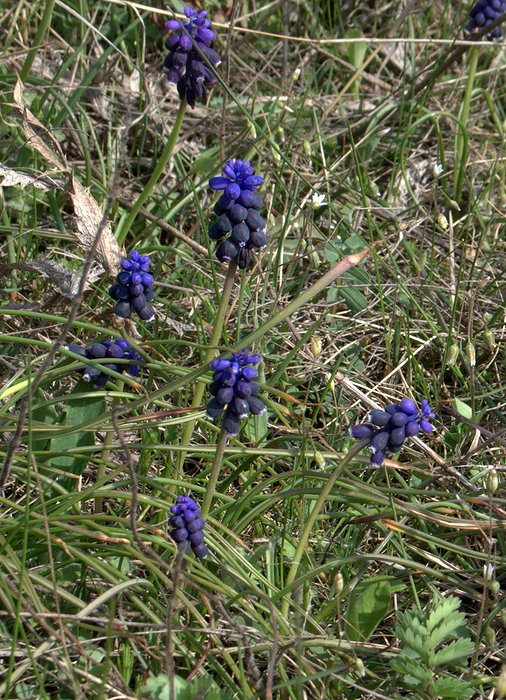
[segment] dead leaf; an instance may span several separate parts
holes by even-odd
[[[42,274],[52,280],[58,287],[62,295],[72,300],[77,293],[82,273],[82,268],[72,272],[60,263],[45,258],[38,260],[32,260],[9,264],[0,264],[0,275],[9,273],[13,270],[26,270]],[[90,289],[92,283],[98,280],[102,274],[102,271],[96,267],[88,272],[87,278],[84,290]]]
[[[98,231],[101,231],[97,252],[97,256],[108,275],[111,279],[115,277],[118,271],[122,254],[121,250],[113,234],[109,223],[103,220],[103,214],[98,204],[87,189],[82,186],[75,178],[59,144],[46,128],[30,111],[24,102],[23,85],[18,78],[14,90],[14,114],[19,120],[27,139],[27,144],[37,151],[54,166],[69,176],[68,181],[63,188],[72,200],[76,222],[76,230],[74,234],[78,242],[87,254],[92,246]]]
[[[28,141],[28,145],[35,149],[57,168],[65,172],[69,172],[69,166],[59,144],[39,120],[30,111],[25,105],[24,98],[23,83],[18,79],[14,88],[14,103],[16,108],[14,111],[20,120],[24,131]]]
[[[24,188],[30,185],[42,190],[57,189],[63,189],[63,184],[60,182],[46,175],[40,174],[35,176],[15,170],[0,164],[0,187],[19,186]]]
[[[103,214],[98,204],[87,189],[85,189],[72,175],[71,182],[71,189],[69,193],[72,199],[76,220],[76,225],[79,233],[78,238],[85,250],[89,250],[93,244],[97,232],[101,227],[102,231],[96,254],[110,278],[114,278],[118,272],[122,255],[118,244],[113,234],[109,223],[103,221]]]

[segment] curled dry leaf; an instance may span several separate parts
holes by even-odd
[[[13,270],[26,270],[44,275],[57,285],[62,295],[72,300],[77,294],[82,273],[82,268],[72,272],[63,265],[54,261],[46,259],[39,260],[31,260],[18,263],[8,264],[0,264],[0,275],[7,274]],[[88,272],[84,290],[89,289],[92,283],[100,278],[102,272],[97,266]]]
[[[33,175],[15,170],[0,164],[0,187],[19,186],[24,188],[30,185],[42,190],[57,189],[63,189],[62,183],[44,174]]]
[[[100,230],[100,238],[97,250],[97,256],[109,277],[114,278],[117,273],[122,255],[121,250],[98,204],[87,189],[82,186],[74,177],[60,146],[53,136],[26,106],[24,99],[22,83],[18,79],[14,89],[14,104],[13,115],[19,120],[27,139],[27,144],[36,150],[57,169],[68,175],[67,184],[62,188],[70,197],[73,204],[76,223],[75,237],[86,253],[90,250],[97,234]]]

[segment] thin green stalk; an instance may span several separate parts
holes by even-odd
[[[458,129],[456,137],[455,158],[454,169],[456,179],[455,188],[455,199],[459,203],[462,193],[465,171],[468,155],[468,145],[467,126],[469,117],[471,102],[479,55],[479,47],[472,47],[469,58],[469,70],[463,102],[458,123]]]
[[[329,495],[337,479],[355,456],[363,449],[366,443],[365,441],[361,441],[347,453],[328,479],[321,492],[316,503],[313,508],[302,533],[285,583],[285,588],[288,588],[293,582],[296,576],[313,527],[322,510]],[[286,618],[288,614],[290,602],[286,595],[282,604],[282,616]]]
[[[223,461],[225,447],[227,443],[228,435],[224,429],[222,428],[219,435],[212,467],[205,493],[202,508],[202,517],[205,519],[208,515],[215,491]]]
[[[153,190],[163,172],[164,171],[171,156],[180,132],[187,105],[186,100],[182,100],[176,118],[172,131],[155,168],[148,182],[134,203],[126,220],[122,226],[118,238],[118,242],[121,246],[126,239],[129,231],[142,206]]]
[[[213,329],[205,359],[205,364],[208,364],[216,355],[217,350],[223,330],[225,315],[228,308],[234,281],[237,264],[236,260],[231,260],[228,269],[214,324]],[[181,447],[184,449],[179,453],[178,462],[178,471],[182,472],[182,467],[184,463],[186,455],[186,449],[190,443],[196,420],[191,420],[185,424],[181,441]],[[193,399],[191,406],[196,409],[201,405],[206,385],[206,382],[197,382]]]
[[[49,27],[54,7],[56,0],[46,0],[44,11],[42,18],[32,43],[31,47],[28,52],[21,70],[20,73],[20,81],[25,84],[34,60],[41,47],[41,43]]]

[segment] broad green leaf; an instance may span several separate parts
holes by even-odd
[[[360,251],[364,249],[368,244],[366,240],[361,236],[357,234],[353,234],[348,237],[344,243],[344,246],[342,246],[347,254],[351,253],[355,253]]]
[[[388,581],[372,578],[363,580],[354,588],[349,597],[345,625],[346,637],[352,641],[367,640],[389,610],[391,588]]]
[[[454,398],[453,403],[454,409],[461,415],[465,418],[469,419],[473,419],[473,412],[471,408],[465,403],[458,398]]]
[[[225,690],[219,689],[216,684],[210,676],[206,675],[198,678],[193,681],[191,685],[192,700],[234,700],[234,695]]]
[[[447,699],[456,698],[459,700],[470,700],[474,693],[473,687],[467,682],[457,678],[443,677],[445,678],[440,678],[430,684],[430,692],[432,697]]]
[[[208,176],[211,171],[216,168],[216,165],[219,161],[219,146],[214,146],[202,152],[195,160],[192,166],[192,171],[201,177]]]
[[[327,242],[324,249],[326,259],[331,266],[335,265],[343,256],[343,245],[342,241],[332,241]]]
[[[57,426],[59,417],[54,404],[43,404],[32,409],[30,413],[30,420],[33,426],[38,423],[50,426]],[[38,432],[32,432],[31,450],[36,451],[42,451],[46,449],[50,439],[49,434],[42,437],[35,437],[40,433]],[[33,399],[45,400],[42,392],[38,391]],[[40,424],[37,428],[43,428]]]
[[[15,687],[15,697],[24,700],[40,698],[38,689],[29,685],[25,683],[17,683]]]
[[[360,68],[364,61],[367,50],[367,41],[361,42],[354,42],[347,44],[347,51],[350,63],[356,68]],[[357,39],[364,38],[363,33],[357,28],[352,27],[347,32],[347,38]]]
[[[169,679],[167,675],[163,674],[155,676],[150,676],[141,689],[144,695],[151,700],[166,700],[171,696]],[[174,693],[173,700],[192,700],[192,696],[190,683],[176,674],[174,677]]]
[[[472,653],[474,648],[473,642],[469,639],[457,639],[442,648],[436,653],[433,667],[453,665],[458,663],[462,664]]]
[[[364,294],[360,291],[351,287],[343,286],[339,288],[340,293],[349,309],[354,313],[358,313],[368,307],[368,303]]]
[[[65,428],[76,426],[76,430],[62,434],[51,439],[50,446],[51,451],[64,453],[72,449],[87,446],[93,446],[95,442],[95,432],[88,430],[80,430],[78,426],[90,420],[105,415],[105,402],[102,395],[90,395],[84,398],[73,398],[73,394],[89,392],[90,384],[79,381],[65,401],[65,407],[60,425]],[[87,463],[87,458],[72,454],[64,454],[50,458],[46,462],[52,466],[56,467],[76,475],[81,475]],[[69,488],[74,480],[68,479]]]

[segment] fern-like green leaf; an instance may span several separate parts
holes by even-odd
[[[415,651],[420,658],[428,665],[434,653],[434,648],[431,646],[428,631],[415,610],[398,614],[398,624],[395,629],[398,639],[404,644],[406,648]]]
[[[474,692],[473,688],[468,682],[455,678],[444,677],[438,679],[431,684],[429,689],[432,697],[436,698],[451,699],[455,698],[459,700],[470,700]]]
[[[411,676],[416,679],[418,683],[421,683],[425,686],[432,682],[433,677],[431,671],[422,664],[416,659],[410,658],[403,653],[402,653],[390,662],[391,667],[397,672],[405,676]]]
[[[450,665],[461,664],[472,654],[474,646],[472,641],[470,639],[462,638],[454,641],[446,645],[436,652],[433,667]]]
[[[434,654],[434,651],[430,644],[428,635],[426,629],[423,627],[416,631],[412,629],[407,629],[403,631],[403,636],[399,635],[399,639],[401,639],[407,647],[416,652],[423,662],[430,666],[430,661]]]
[[[457,636],[462,633],[465,625],[465,615],[458,611],[460,604],[460,600],[454,596],[450,596],[447,598],[438,600],[435,604],[427,619],[426,625],[430,636],[431,645],[435,648],[446,639]]]

